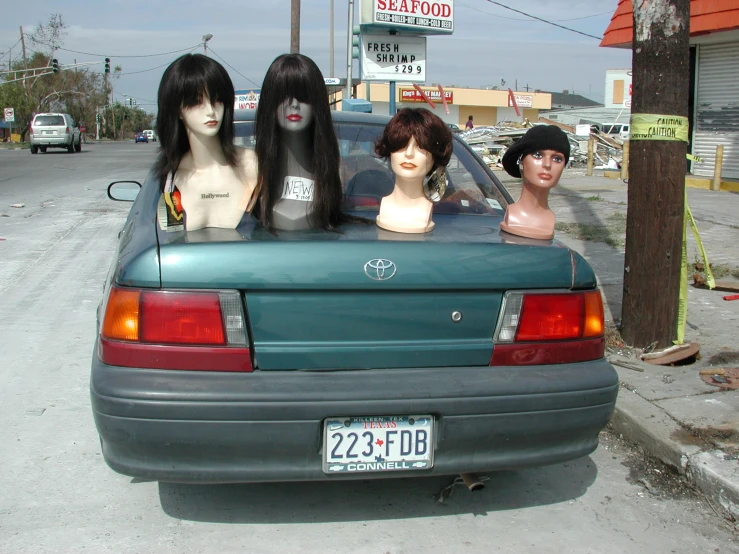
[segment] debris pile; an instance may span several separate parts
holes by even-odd
[[[574,127],[539,117],[539,123],[554,125],[562,129],[568,136],[571,148],[570,161],[569,167],[585,167],[587,163],[589,138],[594,138],[595,146],[593,154],[595,168],[602,169],[619,169],[622,160],[623,150],[623,142],[618,139],[598,131],[593,126],[588,136],[577,135]],[[506,122],[500,122],[494,126],[479,126],[458,134],[482,159],[490,168],[502,168],[502,158],[508,147],[525,134],[528,129],[534,125],[525,119],[524,123]]]

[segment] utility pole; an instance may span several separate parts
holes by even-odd
[[[681,261],[683,235],[689,93],[689,52],[690,0],[662,0],[658,2],[634,1],[633,70],[633,95],[629,168],[628,203],[622,313],[622,337],[627,344],[641,349],[655,343],[658,350],[671,346],[676,336],[682,265]],[[682,140],[679,128],[685,128]]]
[[[26,51],[24,35],[23,30],[21,25],[20,28],[20,35],[22,46],[24,64],[24,68],[23,85],[28,93],[28,89],[26,81],[27,68],[28,70]]]
[[[300,53],[300,0],[291,0],[291,34],[290,53]]]
[[[334,68],[335,70],[334,61],[334,0],[330,0],[330,77],[334,77]]]
[[[354,8],[354,0],[348,0],[348,19],[347,34],[348,38],[347,51],[347,71],[346,86],[342,96],[342,100],[346,100],[351,99],[352,89],[352,71],[353,59],[352,55],[353,43],[353,34]],[[391,88],[395,85],[391,83]]]

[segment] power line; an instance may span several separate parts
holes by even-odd
[[[531,20],[529,19],[507,17],[496,14],[491,13],[457,1],[457,5],[460,5],[472,10],[498,18],[507,20],[527,22]],[[614,13],[610,10],[608,11],[602,12],[595,14],[574,18],[561,19],[551,20],[557,22],[573,21],[591,18]]]
[[[21,39],[18,39],[14,45],[8,48],[6,48],[6,52],[1,56],[0,57],[1,58],[5,56],[7,54],[21,42]]]
[[[151,68],[143,70],[130,72],[126,72],[114,73],[114,76],[124,76],[138,74],[156,70],[167,66],[173,62],[167,62],[167,63]]]
[[[542,22],[565,30],[572,32],[598,40],[602,40],[602,37],[599,37],[592,35],[567,27],[552,22],[529,14],[524,12],[507,6],[499,2],[492,0],[485,0],[490,3],[511,11],[524,15],[528,17]]]
[[[168,52],[162,53],[142,55],[121,55],[107,54],[93,53],[78,51],[59,47],[55,49],[79,54],[102,57],[129,58],[139,58],[154,57],[168,55],[185,51],[191,51],[202,46],[203,43],[199,43],[190,47]],[[33,41],[45,46],[53,48],[53,46],[49,44],[36,40]]]
[[[255,86],[261,88],[261,86],[238,71],[215,52],[214,52],[212,48],[208,48],[209,52],[213,54],[226,65],[239,75],[251,83]]]

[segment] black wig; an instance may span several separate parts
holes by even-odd
[[[310,223],[313,228],[330,230],[342,223],[354,219],[342,214],[343,194],[339,169],[340,157],[338,143],[333,126],[327,91],[323,76],[314,61],[302,54],[284,54],[277,57],[268,69],[263,83],[255,121],[255,148],[259,170],[257,190],[260,190],[259,213],[262,224],[269,230],[273,229],[273,208],[280,199],[281,183],[276,183],[283,163],[281,132],[277,119],[278,108],[286,100],[294,99],[312,106],[313,120],[309,129],[313,149],[312,172],[316,184]]]
[[[235,96],[234,86],[225,68],[215,60],[200,54],[185,54],[174,61],[165,71],[161,80],[158,92],[158,110],[156,130],[160,143],[160,152],[154,166],[154,172],[162,188],[168,174],[176,171],[183,157],[190,149],[185,127],[181,117],[182,109],[198,106],[206,98],[213,103],[221,102],[224,106],[223,120],[218,135],[226,161],[232,168],[237,166],[237,150],[234,144],[234,134],[233,119]]]

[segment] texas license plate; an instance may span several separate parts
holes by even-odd
[[[330,418],[324,421],[323,470],[326,474],[343,473],[370,472],[429,469],[433,467],[434,421],[430,415],[416,415],[412,416],[371,416]]]

